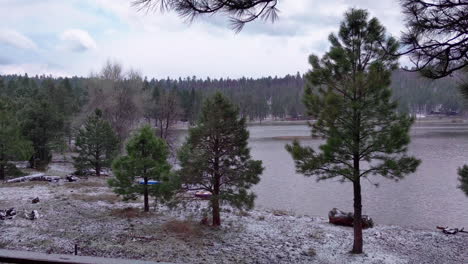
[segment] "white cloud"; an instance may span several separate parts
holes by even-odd
[[[24,49],[29,49],[34,50],[38,49],[36,44],[30,39],[22,34],[16,31],[7,29],[0,29],[0,43],[2,43],[11,46],[15,48]]]
[[[89,33],[83,30],[79,29],[68,29],[63,32],[60,37],[61,39],[64,43],[66,49],[77,52],[83,52],[89,50],[93,50],[97,49],[97,45],[95,41],[89,34]]]
[[[368,8],[396,38],[404,27],[399,2],[392,0],[375,1],[371,0],[332,0],[328,1],[312,0],[279,0],[280,18],[274,23],[259,21],[248,24],[240,34],[235,34],[229,27],[229,20],[224,16],[206,16],[189,24],[173,12],[161,13],[156,10],[145,12],[131,6],[131,0],[68,0],[27,1],[3,0],[8,2],[9,11],[4,14],[3,27],[21,32],[33,39],[40,48],[39,52],[26,54],[17,48],[3,59],[11,64],[19,64],[26,63],[31,65],[22,69],[38,72],[49,68],[36,65],[54,65],[51,70],[58,69],[74,75],[86,75],[110,58],[119,60],[127,68],[136,68],[149,77],[163,78],[196,75],[200,77],[255,77],[294,74],[298,71],[305,72],[310,68],[306,59],[312,53],[321,55],[328,49],[329,43],[327,37],[329,33],[337,31],[344,12],[349,8]],[[54,12],[54,16],[46,15]],[[0,42],[5,42],[1,36]]]
[[[27,74],[31,76],[36,75],[51,75],[57,77],[71,76],[72,75],[62,69],[58,69],[46,64],[36,63],[25,63],[23,64],[16,64],[0,65],[0,74]]]

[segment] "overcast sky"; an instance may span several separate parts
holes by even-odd
[[[282,76],[299,72],[304,73],[309,69],[307,58],[312,53],[321,55],[328,47],[327,37],[330,32],[336,32],[345,11],[352,7],[368,9],[372,16],[376,16],[393,36],[398,37],[403,29],[401,10],[397,0],[279,0],[280,19],[273,24],[265,22],[256,22],[246,25],[243,31],[237,34],[230,29],[227,20],[220,16],[209,16],[188,25],[174,13],[142,12],[131,6],[131,0],[0,0],[0,73],[51,74],[57,76],[87,76],[93,71],[98,71],[108,59],[122,63],[126,69],[132,68],[139,71],[145,76],[158,78],[196,76],[201,78],[212,77],[243,77]]]

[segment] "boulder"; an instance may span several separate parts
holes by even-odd
[[[33,211],[30,212],[32,213],[25,212],[25,218],[30,220],[34,220],[39,218],[40,216],[37,210],[33,210]]]
[[[16,210],[13,208],[9,208],[11,209],[4,210],[0,210],[0,220],[11,219],[13,219],[16,215]]]

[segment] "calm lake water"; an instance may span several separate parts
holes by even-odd
[[[380,176],[373,176],[369,177],[370,182],[363,178],[363,213],[372,217],[377,224],[397,225],[420,228],[434,228],[438,225],[457,227],[468,227],[468,198],[458,187],[457,168],[468,162],[468,124],[435,123],[433,124],[416,124],[411,131],[412,141],[408,150],[412,154],[423,161],[416,172],[397,182],[385,179]],[[292,140],[280,140],[274,138],[280,136],[310,136],[310,128],[304,125],[279,126],[249,126],[251,136],[250,145],[253,157],[262,160],[265,169],[260,182],[254,189],[257,195],[256,208],[287,210],[300,215],[320,216],[326,217],[329,210],[335,207],[347,211],[353,211],[353,198],[352,184],[348,182],[341,183],[334,179],[318,182],[312,177],[306,177],[296,173],[293,161],[289,154],[283,147]],[[306,144],[316,147],[320,145],[322,140],[300,140]],[[375,187],[372,183],[379,183],[379,187]]]
[[[411,132],[412,140],[408,151],[412,154],[423,161],[416,172],[397,182],[392,181],[379,176],[372,176],[362,180],[363,204],[363,213],[372,217],[377,224],[396,225],[417,228],[425,228],[434,229],[437,225],[468,228],[468,198],[458,187],[457,168],[468,162],[468,124],[448,123],[416,123]],[[294,162],[284,146],[292,141],[276,138],[288,136],[310,136],[310,128],[305,125],[259,125],[249,127],[250,133],[249,144],[253,158],[262,160],[265,169],[260,182],[254,189],[257,196],[255,208],[284,210],[300,215],[327,217],[329,210],[335,207],[345,211],[353,211],[353,191],[351,182],[340,183],[336,178],[318,182],[312,177],[305,177],[295,172]],[[324,141],[315,139],[309,139],[300,142],[317,147]],[[379,183],[379,187],[374,187],[374,183]]]

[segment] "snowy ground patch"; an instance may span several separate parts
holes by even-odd
[[[352,246],[352,228],[335,226],[328,223],[326,219],[302,216],[298,217],[285,213],[262,211],[254,211],[247,213],[229,210],[222,213],[222,228],[214,228],[199,224],[201,213],[195,206],[187,209],[172,210],[162,207],[145,214],[141,211],[142,201],[124,202],[113,194],[106,184],[107,178],[91,178],[77,182],[0,184],[0,209],[15,207],[19,213],[15,219],[0,221],[0,247],[10,249],[27,250],[52,253],[72,254],[75,244],[79,245],[79,255],[140,259],[178,263],[348,263],[468,263],[468,234],[447,235],[431,230],[417,230],[393,226],[378,226],[364,231],[364,254],[354,255],[348,253]],[[22,212],[29,212],[37,209],[42,217],[32,221],[22,217]],[[39,196],[40,202],[33,205],[30,200]]]

